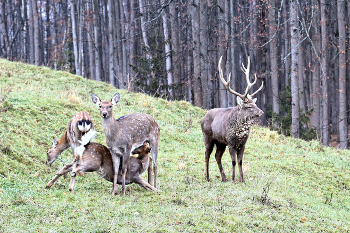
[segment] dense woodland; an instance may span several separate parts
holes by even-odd
[[[348,148],[348,116],[350,88],[348,77],[350,73],[349,57],[350,0],[312,0],[308,1],[298,0],[188,0],[118,0],[1,0],[0,17],[0,56],[7,59],[51,67],[58,70],[66,70],[89,79],[107,82],[116,87],[149,94],[169,99],[184,99],[197,106],[207,108],[235,106],[235,96],[227,92],[219,78],[218,67],[219,57],[223,56],[222,68],[226,79],[232,73],[231,88],[243,94],[247,84],[241,68],[242,63],[246,66],[249,55],[251,62],[251,82],[256,73],[258,81],[251,91],[255,91],[264,81],[264,89],[257,94],[257,104],[265,113],[262,119],[262,124],[270,126],[285,134],[306,139],[320,139],[324,145],[330,145],[331,140],[337,141],[340,148]]]

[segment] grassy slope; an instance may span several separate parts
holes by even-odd
[[[0,87],[4,90],[8,89],[12,91],[5,105],[10,106],[9,111],[0,114],[0,232],[67,231],[107,231],[112,230],[125,232],[200,231],[297,231],[350,231],[350,173],[350,152],[322,147],[317,141],[307,142],[278,135],[274,132],[264,128],[254,127],[246,147],[244,163],[245,184],[222,183],[219,178],[219,173],[213,154],[210,163],[211,183],[206,182],[204,178],[204,149],[200,127],[200,121],[206,112],[183,101],[170,102],[141,94],[118,90],[106,84],[87,80],[64,72],[58,72],[45,68],[0,60]],[[103,98],[111,98],[115,92],[121,93],[121,100],[113,112],[118,116],[134,112],[143,112],[154,116],[161,128],[161,141],[158,161],[159,173],[158,185],[162,192],[154,194],[135,185],[129,185],[126,196],[110,196],[111,183],[101,179],[95,173],[90,173],[83,177],[77,177],[75,194],[68,193],[69,177],[61,178],[49,191],[43,188],[59,168],[71,161],[71,151],[65,151],[50,169],[44,164],[47,150],[53,139],[62,135],[70,118],[78,111],[84,110],[91,113],[100,133],[95,141],[105,144],[98,111],[89,98],[93,92]],[[225,152],[223,164],[227,176],[231,173],[230,156]],[[263,195],[264,187],[268,194]]]

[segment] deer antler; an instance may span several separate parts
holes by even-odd
[[[223,73],[221,67],[222,55],[219,60],[218,68],[219,70],[219,76],[224,85],[229,92],[237,96],[238,96],[243,99],[246,97],[242,95],[241,94],[236,92],[230,88],[229,84],[231,80],[231,73],[229,74],[227,82],[225,81],[223,77]]]
[[[250,65],[250,58],[248,55],[248,63],[246,68],[243,63],[241,69],[244,74],[245,74],[247,83],[248,84],[245,91],[244,95],[238,93],[232,90],[229,85],[231,77],[231,73],[229,74],[227,82],[224,80],[223,75],[221,68],[221,65],[222,57],[221,55],[219,62],[219,66],[218,64],[220,78],[226,88],[229,92],[238,96],[243,100],[246,98],[251,99],[263,88],[263,82],[262,84],[258,90],[256,91],[251,95],[247,94],[249,93],[249,91],[256,82],[257,80],[257,78],[256,73],[254,76],[255,78],[253,82],[251,83],[249,79]]]

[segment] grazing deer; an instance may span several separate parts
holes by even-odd
[[[80,172],[92,172],[96,171],[99,175],[110,182],[114,182],[114,171],[113,167],[112,156],[108,148],[100,144],[90,142],[92,143],[87,144],[85,150],[83,154],[83,161],[80,163],[74,163],[69,187],[69,191],[74,192],[74,186],[76,175]],[[133,183],[135,183],[144,188],[148,190],[155,191],[159,191],[141,178],[141,174],[148,169],[150,160],[149,153],[151,149],[148,142],[144,142],[144,144],[132,151],[132,154],[136,154],[140,155],[136,158],[134,157],[130,157],[127,164],[127,172],[125,178],[125,184],[127,185]],[[117,183],[120,184],[122,183],[122,178],[121,167],[118,174]]]
[[[225,174],[222,167],[221,159],[227,145],[228,146],[232,161],[233,170],[232,179],[235,183],[235,176],[236,154],[237,153],[238,166],[239,170],[240,181],[244,182],[242,167],[243,154],[250,131],[250,127],[254,124],[255,119],[263,114],[263,111],[257,107],[256,102],[257,99],[252,99],[263,87],[263,83],[257,91],[250,95],[248,93],[252,86],[256,83],[257,79],[256,75],[253,83],[250,83],[249,79],[250,61],[248,56],[248,65],[246,69],[242,62],[242,71],[246,76],[246,80],[248,84],[244,95],[238,93],[232,90],[229,85],[231,76],[231,74],[229,74],[227,82],[224,80],[221,68],[221,57],[218,65],[220,78],[227,90],[231,93],[237,96],[237,106],[228,108],[216,108],[209,111],[207,113],[201,121],[201,126],[206,149],[205,153],[206,173],[205,177],[207,181],[210,181],[209,176],[209,159],[215,143],[217,148],[216,151],[215,156],[221,175],[223,182],[227,181]]]
[[[111,152],[114,169],[114,178],[112,194],[116,194],[116,188],[119,166],[121,166],[122,178],[122,194],[125,195],[125,179],[127,168],[127,164],[130,157],[130,152],[142,145],[145,141],[149,142],[152,148],[151,153],[153,162],[154,180],[154,186],[156,189],[157,169],[157,159],[160,134],[160,130],[158,124],[150,115],[141,113],[135,113],[122,116],[116,120],[113,115],[113,106],[117,104],[120,97],[119,93],[117,93],[112,97],[111,101],[101,101],[97,95],[92,94],[92,101],[99,107],[107,145]],[[148,169],[148,182],[151,183],[151,164]]]
[[[85,149],[85,145],[89,143],[94,137],[96,133],[94,129],[94,124],[92,118],[90,114],[82,111],[75,114],[68,124],[67,129],[64,134],[60,139],[61,140],[54,139],[53,143],[49,149],[47,153],[47,164],[50,165],[56,160],[61,153],[70,147],[72,148],[74,160],[80,161],[83,153]],[[72,168],[74,161],[72,163],[65,166],[58,172],[55,176],[46,186],[46,188],[50,188],[57,179],[61,176],[72,170]]]

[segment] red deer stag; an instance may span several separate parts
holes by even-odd
[[[52,146],[49,149],[47,153],[47,164],[51,165],[58,157],[62,152],[70,147],[72,148],[74,160],[80,161],[82,155],[85,149],[85,145],[89,143],[92,140],[96,133],[94,129],[94,124],[92,118],[90,114],[82,111],[75,114],[68,124],[67,129],[64,134],[60,139],[61,140],[54,139]],[[50,188],[57,179],[61,176],[72,170],[72,168],[74,161],[72,163],[65,166],[58,172],[55,176],[46,186],[46,188]]]
[[[205,153],[206,173],[205,177],[207,181],[210,181],[209,176],[209,159],[215,143],[217,148],[216,151],[215,156],[221,175],[223,182],[227,181],[222,165],[221,160],[223,153],[228,145],[232,161],[233,170],[232,179],[235,183],[235,176],[236,154],[237,153],[238,166],[239,170],[240,181],[244,182],[242,167],[243,154],[250,130],[250,128],[254,123],[255,119],[263,114],[263,111],[257,107],[256,102],[257,99],[252,99],[263,87],[263,83],[257,91],[250,95],[248,93],[252,86],[256,83],[257,79],[256,75],[253,83],[250,83],[249,78],[250,61],[248,56],[248,65],[246,69],[242,63],[242,71],[246,76],[246,80],[248,84],[244,95],[238,93],[232,90],[229,85],[231,76],[230,72],[227,82],[224,80],[221,68],[221,56],[218,66],[220,78],[227,90],[231,93],[237,96],[237,106],[228,108],[216,108],[208,111],[201,122],[201,126],[206,149]]]
[[[160,134],[160,130],[158,124],[150,115],[141,113],[135,113],[122,116],[116,120],[113,115],[113,106],[117,104],[120,97],[119,93],[117,93],[112,97],[111,101],[101,101],[97,95],[92,94],[92,101],[99,107],[107,145],[111,152],[114,170],[114,178],[112,194],[116,194],[117,180],[119,170],[119,166],[121,166],[122,178],[122,194],[125,195],[125,179],[127,168],[127,164],[130,157],[130,154],[133,149],[141,146],[145,141],[149,141],[150,145],[152,148],[151,153],[153,162],[154,178],[154,186],[156,189],[157,169],[157,159]],[[151,164],[148,169],[148,182],[151,183]]]
[[[112,156],[108,148],[100,144],[90,142],[92,143],[87,144],[84,152],[82,156],[83,159],[81,163],[74,163],[69,188],[70,192],[74,192],[74,186],[76,175],[80,172],[92,172],[96,171],[99,175],[110,182],[114,182],[114,171],[113,167]],[[155,191],[159,191],[152,186],[139,176],[148,169],[150,160],[149,153],[151,149],[148,142],[144,142],[144,144],[132,151],[132,154],[136,154],[140,155],[137,158],[133,157],[129,157],[129,161],[127,164],[127,171],[125,179],[125,184],[127,185],[133,183],[135,183],[144,188],[148,190]],[[122,177],[121,168],[118,174],[117,183],[120,184],[122,183]]]

